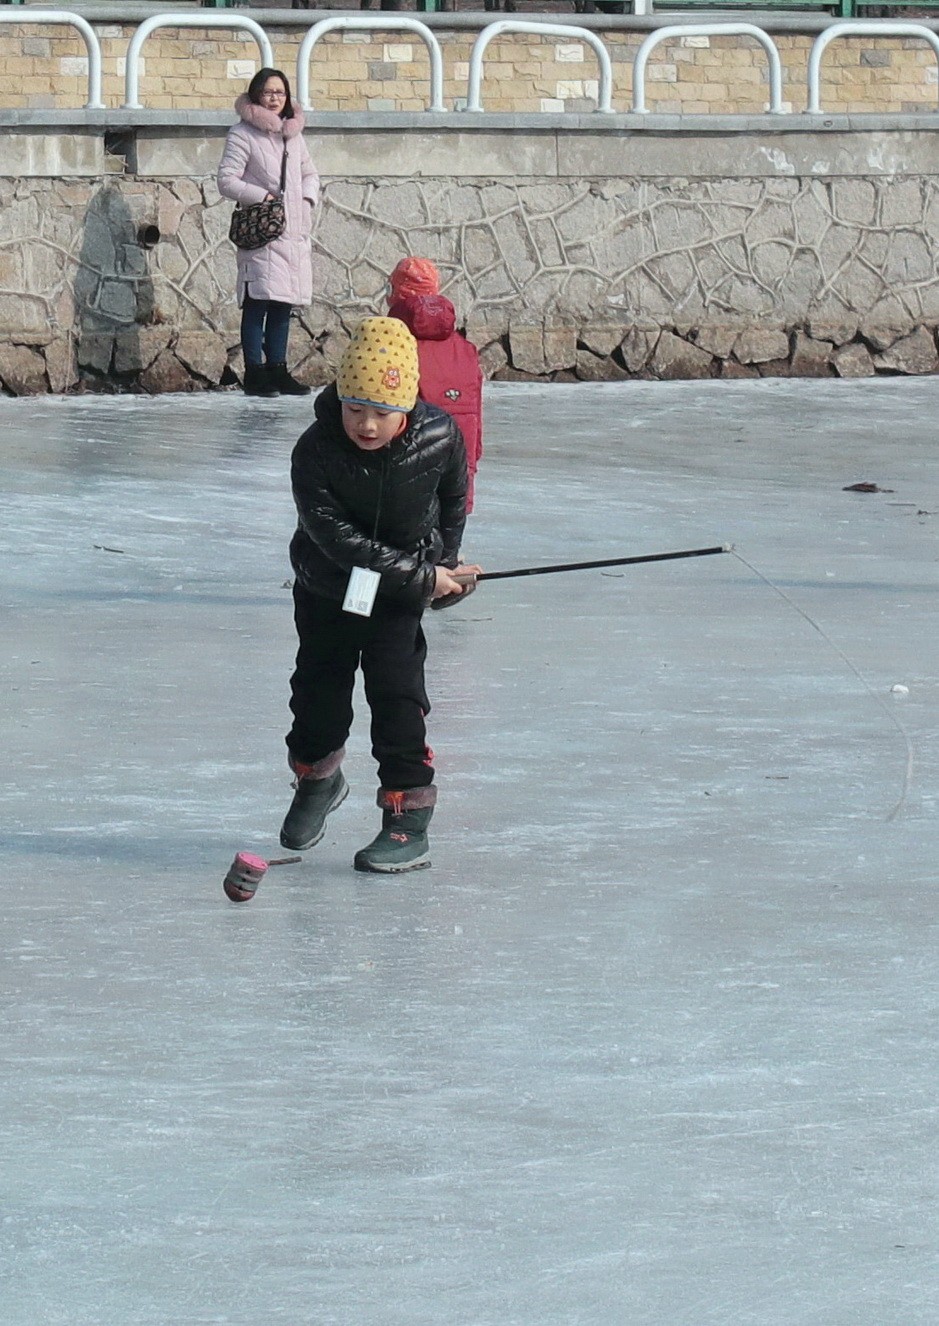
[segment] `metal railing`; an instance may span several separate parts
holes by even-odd
[[[470,55],[466,112],[482,112],[481,89],[483,60],[486,49],[491,41],[506,32],[525,33],[547,36],[562,37],[568,42],[581,41],[590,46],[597,56],[600,73],[597,112],[611,113],[612,79],[612,63],[609,53],[601,40],[590,30],[574,26],[516,20],[500,20],[486,26],[475,41]]]
[[[853,21],[837,22],[820,34],[813,44],[808,63],[808,100],[806,113],[821,113],[820,96],[820,66],[825,50],[833,41],[846,36],[918,37],[931,45],[939,61],[939,37],[930,29],[921,24],[883,20]]]
[[[769,64],[769,111],[774,114],[786,114],[782,102],[782,67],[778,50],[772,38],[763,30],[749,23],[703,23],[697,24],[666,26],[650,33],[640,46],[635,59],[633,74],[633,111],[637,113],[649,113],[645,101],[645,78],[648,59],[653,49],[663,41],[683,37],[706,36],[748,36],[759,42],[766,52]]]
[[[445,112],[442,46],[432,30],[421,20],[385,12],[371,16],[337,16],[315,22],[303,36],[297,60],[297,101],[304,110],[314,110],[310,100],[310,61],[316,42],[333,30],[409,32],[420,38],[428,52],[430,64],[430,111]],[[504,33],[551,37],[588,45],[595,53],[599,68],[597,112],[612,113],[613,69],[609,51],[598,34],[583,27],[514,19],[495,20],[482,28],[472,48],[468,66],[466,112],[483,113],[481,93],[485,56],[489,44]],[[768,58],[769,113],[787,114],[782,99],[782,66],[776,43],[764,29],[743,21],[667,25],[649,33],[639,47],[633,62],[633,113],[649,114],[646,98],[647,71],[651,54],[662,42],[698,37],[748,37],[760,43]],[[223,14],[202,12],[161,13],[143,21],[134,33],[126,54],[124,110],[142,109],[139,94],[141,49],[154,30],[169,28],[222,28],[246,31],[255,39],[263,66],[272,66],[274,59],[271,43],[259,21],[229,11]],[[924,24],[881,20],[839,20],[819,34],[811,47],[807,71],[807,114],[822,114],[820,88],[821,62],[829,45],[840,38],[857,36],[919,39],[930,46],[939,64],[939,35]],[[84,16],[71,11],[20,7],[0,0],[0,24],[70,25],[82,36],[87,52],[88,97],[85,110],[106,110],[102,97],[102,53],[97,35]]]
[[[273,52],[271,44],[263,28],[255,21],[244,15],[203,13],[160,14],[145,20],[135,32],[128,48],[125,72],[125,96],[124,109],[140,109],[139,92],[139,68],[140,52],[147,38],[157,29],[168,28],[193,27],[197,28],[216,27],[248,31],[254,38],[258,46],[263,66],[273,66]]]
[[[30,7],[27,12],[14,12],[0,11],[0,23],[55,25],[67,25],[76,29],[82,37],[86,48],[88,64],[88,98],[84,109],[105,109],[102,97],[102,54],[97,36],[87,21],[80,15],[71,11],[55,10],[37,10]]]
[[[443,98],[443,59],[440,44],[432,30],[419,20],[386,14],[370,17],[352,17],[344,16],[325,19],[314,24],[304,36],[297,58],[297,97],[302,110],[314,110],[310,102],[310,87],[309,66],[313,46],[327,33],[338,29],[351,30],[379,30],[412,32],[420,38],[427,48],[430,61],[430,100],[429,111],[442,112],[446,110]]]

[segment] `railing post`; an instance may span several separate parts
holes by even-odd
[[[300,107],[305,111],[311,110],[309,65],[313,47],[328,32],[340,29],[352,30],[409,31],[419,36],[427,48],[430,61],[430,103],[428,110],[432,112],[446,112],[443,96],[443,59],[440,44],[432,30],[418,20],[387,14],[367,18],[352,16],[335,17],[321,20],[311,26],[302,41],[297,60],[297,97]]]
[[[88,99],[85,104],[85,109],[105,109],[102,97],[102,59],[100,45],[96,34],[87,21],[80,15],[71,11],[38,9],[24,15],[0,12],[0,23],[9,22],[18,24],[63,25],[71,26],[78,30],[84,41],[88,60]]]
[[[203,27],[220,27],[249,31],[258,45],[262,66],[271,66],[273,62],[273,51],[265,30],[255,21],[245,16],[235,14],[158,14],[147,19],[137,28],[129,45],[126,60],[124,109],[140,109],[139,92],[139,57],[143,45],[152,32],[160,28]]]
[[[820,70],[822,57],[828,46],[836,39],[852,35],[918,37],[931,45],[939,62],[939,35],[923,25],[905,22],[893,23],[887,19],[838,22],[823,31],[814,41],[809,58],[807,72],[808,87],[806,113],[821,113],[820,96]]]
[[[591,47],[597,56],[600,74],[597,113],[611,113],[612,85],[612,64],[609,53],[600,38],[590,30],[574,26],[563,26],[558,24],[510,20],[499,20],[484,27],[475,41],[470,56],[466,112],[482,113],[481,93],[483,57],[488,46],[494,38],[506,32],[511,32],[563,37],[567,40],[583,41]]]
[[[782,104],[782,67],[778,49],[770,36],[762,29],[748,23],[702,23],[683,26],[676,25],[663,27],[649,34],[641,44],[635,58],[633,76],[633,112],[638,113],[649,113],[645,101],[645,71],[649,56],[654,48],[665,40],[687,36],[749,36],[759,42],[766,53],[769,65],[769,112],[775,114],[785,114]]]

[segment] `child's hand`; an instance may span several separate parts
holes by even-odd
[[[462,565],[455,571],[439,565],[435,567],[436,582],[432,595],[434,601],[448,596],[459,597],[474,590],[477,575],[482,574],[481,566],[475,565]]]

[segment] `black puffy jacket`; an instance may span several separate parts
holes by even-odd
[[[310,592],[342,601],[352,566],[371,568],[381,574],[379,593],[405,610],[419,612],[429,603],[435,583],[435,564],[455,567],[465,521],[467,470],[465,447],[458,427],[446,412],[420,401],[409,415],[406,430],[386,447],[374,452],[363,451],[350,440],[342,427],[340,402],[334,384],[326,388],[314,401],[315,422],[302,434],[292,454],[291,475],[299,522],[290,546],[291,562],[299,584]]]

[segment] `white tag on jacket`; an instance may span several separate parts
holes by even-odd
[[[380,580],[380,574],[368,568],[353,567],[350,573],[347,589],[342,606],[344,611],[366,617],[371,615]]]

